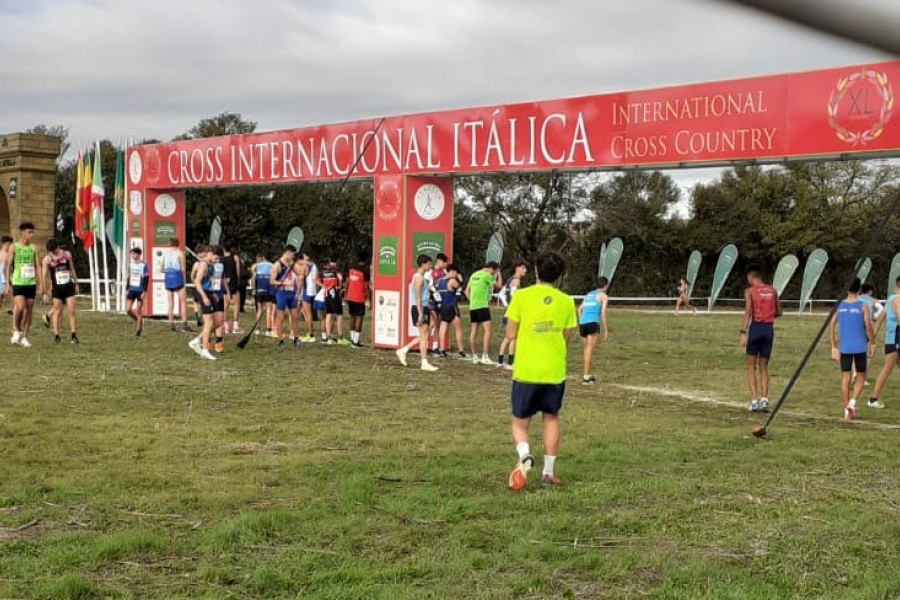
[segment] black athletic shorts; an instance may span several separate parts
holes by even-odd
[[[746,346],[746,355],[753,356],[768,360],[771,356],[774,338],[774,327],[772,323],[751,323],[748,332]]]
[[[126,297],[128,301],[139,301],[144,292],[138,292],[129,290]]]
[[[900,353],[900,345],[894,344],[886,344],[884,347],[884,355],[888,355],[896,353]]]
[[[65,285],[59,286],[53,286],[51,293],[52,298],[58,300],[64,301],[71,297],[75,296],[75,288],[74,284],[70,283]]]
[[[565,383],[553,384],[532,384],[513,381],[511,397],[512,411],[513,416],[517,418],[530,418],[538,412],[553,415],[558,414],[562,407],[565,388]]]
[[[183,289],[185,288],[184,284],[174,287],[167,287],[165,288],[167,292],[178,292]]]
[[[335,295],[334,297],[326,295],[325,302],[325,314],[339,315],[343,315],[343,305],[342,300],[339,296]]]
[[[456,304],[451,306],[441,306],[440,311],[440,318],[442,322],[450,323],[454,321],[458,316],[458,312]]]
[[[348,308],[348,312],[351,317],[364,317],[366,313],[366,307],[365,302],[360,303],[348,301],[347,304]]]
[[[470,321],[474,324],[488,322],[492,321],[491,320],[490,308],[479,308],[481,309],[470,310]]]
[[[583,338],[586,338],[591,335],[597,335],[599,332],[599,323],[595,322],[580,324],[579,327],[580,336]]]
[[[23,297],[27,300],[34,300],[36,296],[36,285],[23,285],[19,286],[15,285],[12,285],[12,293],[13,297],[19,296]]]
[[[418,326],[419,320],[419,308],[415,305],[410,308],[413,323]],[[430,311],[426,310],[425,309],[423,317],[423,325],[430,325]]]
[[[225,308],[224,295],[215,293],[210,295],[210,299],[213,305],[213,311],[219,313],[225,313]]]
[[[867,355],[864,351],[863,353],[849,354],[840,353],[840,358],[841,372],[851,372],[854,365],[857,371],[855,372],[862,374],[866,373],[867,367]]]

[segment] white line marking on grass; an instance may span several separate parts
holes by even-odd
[[[705,393],[677,389],[627,385],[614,383],[609,385],[623,390],[673,398],[678,398],[688,400],[692,402],[701,403],[737,409],[746,412],[747,408],[746,404],[738,402],[723,400]],[[799,418],[837,422],[843,422],[843,419],[831,416],[783,410],[780,410],[781,414]],[[862,425],[881,430],[900,430],[900,425],[881,423],[856,419],[852,423]]]

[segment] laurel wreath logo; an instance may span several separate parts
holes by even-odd
[[[894,99],[893,92],[886,73],[872,70],[865,70],[842,78],[838,82],[836,88],[832,93],[828,105],[828,123],[834,130],[839,139],[853,146],[866,145],[881,136],[885,127],[892,117],[894,105]],[[846,93],[857,84],[863,82],[873,84],[882,102],[878,121],[865,130],[852,131],[837,121],[838,108]]]

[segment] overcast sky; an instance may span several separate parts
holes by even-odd
[[[225,111],[238,112],[268,130],[448,108],[555,98],[844,65],[885,59],[881,54],[713,0],[347,0],[0,0],[0,132],[20,131],[39,123],[66,125],[75,148],[98,138],[172,138],[204,118]],[[705,169],[680,175],[682,183],[710,176]],[[896,12],[896,0],[866,0]]]

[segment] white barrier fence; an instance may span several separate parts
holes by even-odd
[[[610,296],[610,303],[624,305],[666,306],[673,307],[678,297],[673,296],[665,297],[628,297]],[[809,307],[807,312],[812,312],[817,307],[821,308],[828,307],[836,302],[832,299],[812,299],[808,303]],[[717,306],[743,307],[744,298],[718,298]],[[82,293],[80,297],[90,297],[90,279],[79,279],[78,282]],[[690,299],[697,303],[698,310],[704,310],[709,299],[701,297]],[[501,306],[505,305],[505,300],[503,294],[494,294],[493,298],[496,303]],[[799,300],[781,299],[782,304],[789,306],[799,306]],[[118,294],[117,283],[114,279],[109,279],[109,285],[114,294]],[[580,302],[584,299],[585,295],[571,295],[573,299]],[[101,288],[105,285],[106,280],[101,278],[97,282]],[[194,284],[188,283],[185,289],[192,290]],[[251,289],[248,283],[247,292]]]

